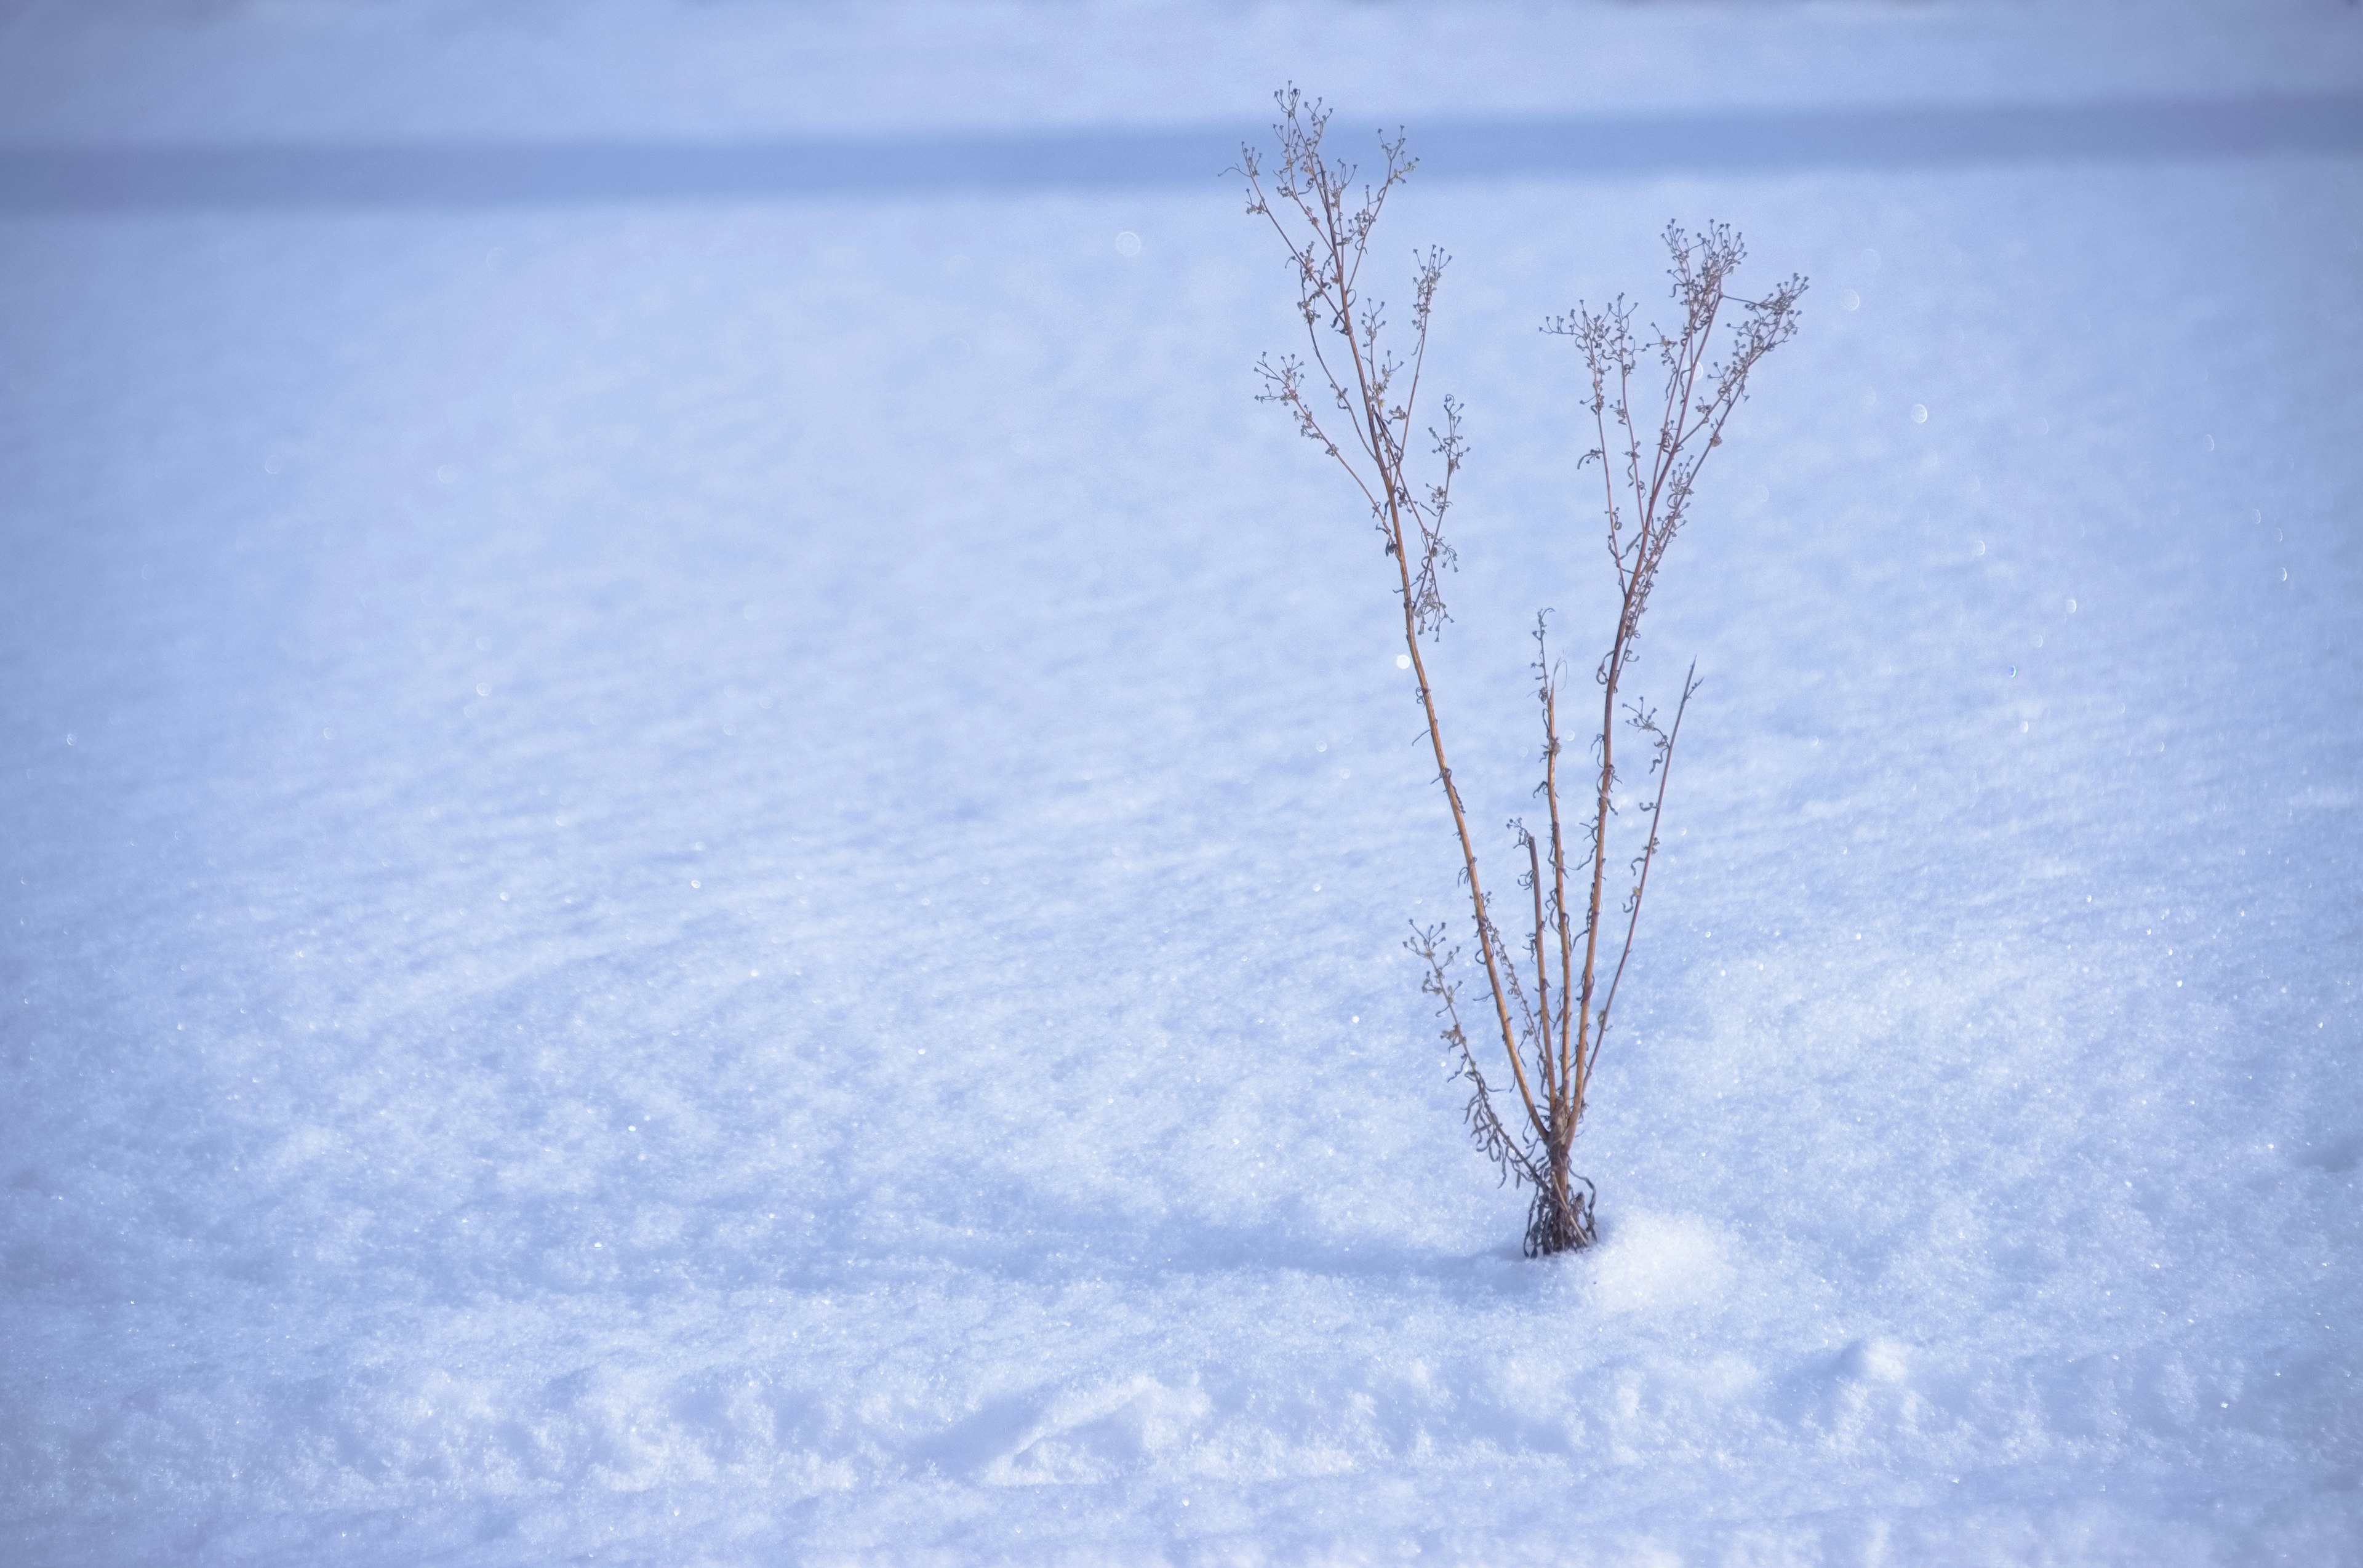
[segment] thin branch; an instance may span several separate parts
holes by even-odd
[[[1597,1064],[1599,1048],[1604,1041],[1614,1004],[1633,948],[1650,870],[1660,841],[1659,834],[1662,810],[1670,777],[1673,751],[1688,701],[1698,688],[1694,660],[1687,675],[1672,726],[1663,736],[1654,766],[1660,778],[1655,800],[1649,808],[1650,828],[1647,844],[1637,862],[1638,876],[1628,904],[1628,929],[1608,991],[1599,1010],[1592,1055],[1578,1091],[1579,1101],[1589,1084],[1590,1069]]]
[[[1381,142],[1386,160],[1382,179],[1364,187],[1360,206],[1348,213],[1344,194],[1353,176],[1350,167],[1329,161],[1320,150],[1329,113],[1316,99],[1308,105],[1292,87],[1275,95],[1283,118],[1275,127],[1282,150],[1277,189],[1300,219],[1301,232],[1291,230],[1267,195],[1254,149],[1243,148],[1239,169],[1248,183],[1248,212],[1265,217],[1279,233],[1298,274],[1300,309],[1314,356],[1373,473],[1357,471],[1310,415],[1297,382],[1281,390],[1304,431],[1350,468],[1397,564],[1406,647],[1435,758],[1462,855],[1463,873],[1501,1036],[1528,1120],[1537,1136],[1548,1140],[1548,1126],[1521,1060],[1521,1035],[1511,1018],[1514,996],[1524,1010],[1524,997],[1491,919],[1467,815],[1450,769],[1420,636],[1440,626],[1445,612],[1437,573],[1452,561],[1433,517],[1423,516],[1403,473],[1404,441],[1394,437],[1386,396],[1398,364],[1381,349],[1383,312],[1356,292],[1359,270],[1386,197],[1416,166],[1404,153],[1403,137]],[[1433,250],[1415,278],[1414,363],[1422,365],[1433,297],[1446,258]],[[1449,481],[1460,455],[1456,408],[1437,443],[1447,472],[1431,494],[1448,500]],[[1422,558],[1416,570],[1410,560],[1406,513],[1421,534]],[[1342,345],[1344,365],[1333,366],[1327,353]]]

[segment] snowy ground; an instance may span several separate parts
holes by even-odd
[[[1771,361],[1661,587],[1645,671],[1702,670],[1628,1012],[1580,1154],[1602,1189],[1603,1246],[1550,1265],[1518,1259],[1523,1207],[1470,1150],[1400,933],[1453,906],[1452,864],[1371,536],[1306,448],[1250,398],[1255,352],[1288,343],[1287,281],[1227,187],[434,210],[0,215],[1,1090],[0,1522],[20,1562],[2363,1562],[2363,157],[2339,155],[1415,185],[1392,238],[1450,247],[1436,373],[1468,401],[1473,443],[1440,685],[1481,820],[1522,808],[1533,750],[1522,625],[1549,603],[1587,660],[1603,596],[1566,348],[1533,329],[1581,296],[1657,293],[1663,221],[1727,218],[1771,272],[1813,274],[1803,333]],[[525,27],[413,8],[0,13],[11,141],[867,129],[861,105],[928,104],[943,124],[1220,121],[1290,74],[1387,112],[1587,107],[1530,64],[1551,39],[1687,62],[1656,99],[1620,75],[1605,106],[2034,97],[2355,90],[2363,22],[2345,6],[2180,14],[2016,7],[1488,10],[1426,86],[1382,68],[1440,26],[1426,9],[606,10],[578,59],[503,99],[471,90]],[[762,101],[747,61],[850,62],[815,103]]]

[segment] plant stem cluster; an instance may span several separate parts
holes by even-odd
[[[1601,713],[1578,797],[1589,812],[1570,843],[1563,815],[1559,666],[1548,648],[1548,611],[1537,616],[1535,672],[1544,731],[1541,833],[1513,820],[1528,934],[1514,952],[1495,921],[1464,805],[1454,780],[1424,649],[1448,619],[1440,581],[1458,562],[1441,530],[1465,451],[1459,403],[1439,397],[1440,422],[1420,426],[1417,414],[1433,305],[1448,257],[1434,248],[1415,258],[1408,347],[1392,346],[1383,304],[1362,292],[1361,272],[1386,199],[1416,168],[1402,135],[1381,139],[1378,177],[1357,184],[1357,169],[1323,153],[1330,111],[1292,88],[1278,95],[1280,161],[1267,168],[1253,147],[1242,150],[1249,214],[1265,217],[1284,244],[1295,274],[1308,356],[1259,360],[1260,400],[1279,404],[1358,487],[1393,565],[1406,652],[1457,840],[1491,1011],[1480,1032],[1499,1037],[1512,1083],[1497,1094],[1465,1026],[1445,926],[1417,927],[1409,941],[1470,1091],[1465,1119],[1476,1146],[1532,1195],[1525,1247],[1530,1257],[1582,1248],[1595,1240],[1593,1185],[1570,1166],[1595,1068],[1638,928],[1681,722],[1698,684],[1693,663],[1670,722],[1625,689],[1644,615],[1668,549],[1687,518],[1697,478],[1762,357],[1792,335],[1805,282],[1794,276],[1753,300],[1727,289],[1745,248],[1726,227],[1665,230],[1678,326],[1636,335],[1634,308],[1623,299],[1548,321],[1545,331],[1574,339],[1586,362],[1594,443],[1578,468],[1597,465],[1620,606],[1614,634],[1595,670]],[[1611,828],[1621,801],[1616,742],[1619,715],[1648,746],[1645,840],[1610,886]],[[1625,928],[1603,946],[1603,915]],[[1654,361],[1655,385],[1639,385],[1644,361]]]

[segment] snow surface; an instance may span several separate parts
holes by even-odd
[[[1373,5],[1367,0],[0,0],[0,133],[14,139],[114,140],[659,135],[689,138],[820,131],[1169,124],[1178,119],[1262,120],[1281,77],[1390,115],[1525,114],[1847,103],[2084,102],[2141,95],[2301,94],[2363,85],[2363,54],[2346,0],[2014,0],[1952,5],[1869,0],[1650,5],[1531,0]]]
[[[1523,1207],[1469,1148],[1402,931],[1455,908],[1454,872],[1372,538],[1313,452],[1250,398],[1255,352],[1290,342],[1287,281],[1229,188],[766,203],[0,217],[0,870],[2,873],[0,1529],[21,1562],[2362,1562],[2362,657],[2363,161],[2349,156],[1414,185],[1392,240],[1450,247],[1434,373],[1469,402],[1472,441],[1438,685],[1479,819],[1524,808],[1534,748],[1523,626],[1546,603],[1588,660],[1604,595],[1567,349],[1534,328],[1580,297],[1656,293],[1665,219],[1736,223],[1767,274],[1812,273],[1806,319],[1716,459],[1647,630],[1649,690],[1701,662],[1657,884],[1580,1160],[1602,1188],[1603,1246],[1546,1265],[1517,1257]],[[495,114],[446,71],[479,22],[438,8],[12,13],[13,137],[577,128],[596,95],[538,85]],[[1463,114],[1547,26],[1624,41],[1853,32],[1936,83],[1975,35],[2038,96],[2124,91],[2124,60],[2064,64],[2124,11],[1704,7],[1518,15],[1444,72]],[[1054,92],[1084,36],[1161,39],[1181,61],[1155,114],[1219,118],[1215,68],[1323,85],[1314,60],[1238,38],[1344,28],[1338,96],[1421,107],[1369,61],[1433,26],[1426,8],[1298,12],[993,8],[1010,82],[970,119],[1084,113]],[[885,60],[927,11],[616,10],[587,82],[652,61],[606,128],[653,133],[717,113],[676,61],[700,39]],[[2350,83],[2363,18],[2328,4],[2144,34],[2157,86]],[[381,117],[315,70],[338,29],[378,29]],[[179,81],[154,121],[115,120],[108,51]]]

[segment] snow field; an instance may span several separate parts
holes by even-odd
[[[1662,221],[1733,220],[1768,274],[1811,272],[1807,318],[1714,464],[1646,638],[1647,690],[1702,666],[1648,917],[1581,1154],[1602,1190],[1603,1246],[1552,1266],[1515,1257],[1521,1207],[1465,1146],[1401,931],[1454,909],[1450,851],[1394,654],[1381,559],[1313,452],[1248,398],[1254,352],[1288,345],[1285,281],[1224,186],[1202,195],[473,214],[6,221],[0,403],[9,926],[1,1511],[35,1562],[2355,1562],[2356,1494],[2357,762],[2357,169],[2288,161],[1937,175],[1413,187],[1392,239],[1451,247],[1435,373],[1470,401],[1472,444],[1438,684],[1478,820],[1531,808],[1525,619],[1548,603],[1580,671],[1601,617],[1594,528],[1574,474],[1572,356],[1532,329],[1579,296],[1656,294]]]

